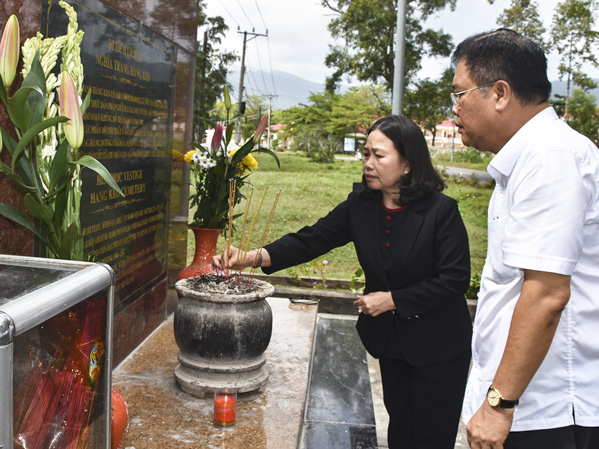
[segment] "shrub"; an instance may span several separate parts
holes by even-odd
[[[341,152],[342,147],[340,142],[326,134],[325,130],[315,129],[311,129],[298,134],[294,139],[294,143],[291,148],[296,151],[303,151],[311,161],[319,163],[330,163],[334,162],[336,153]]]
[[[467,148],[466,150],[460,151],[454,153],[454,162],[482,163],[483,161],[482,153],[474,148]]]

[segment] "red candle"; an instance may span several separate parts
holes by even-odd
[[[236,412],[236,405],[237,401],[236,397],[236,393],[215,393],[214,402],[214,424],[221,426],[230,426],[235,424]]]

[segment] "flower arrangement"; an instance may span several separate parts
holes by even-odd
[[[271,155],[280,168],[280,162],[275,153],[268,149],[257,146],[266,127],[267,115],[263,116],[253,136],[249,139],[238,149],[230,148],[233,130],[233,126],[227,126],[230,122],[236,119],[237,115],[229,119],[229,114],[232,106],[228,88],[225,88],[224,95],[225,108],[227,112],[227,119],[225,123],[219,122],[214,125],[214,133],[210,146],[199,144],[192,144],[193,149],[184,154],[175,150],[172,151],[173,159],[189,163],[193,175],[192,184],[195,191],[190,194],[190,207],[195,207],[193,218],[189,225],[196,228],[223,229],[229,222],[229,211],[231,203],[238,204],[243,197],[241,191],[252,171],[257,168],[258,164],[252,153],[265,153]]]
[[[45,244],[48,257],[83,261],[83,237],[79,218],[82,189],[81,170],[85,167],[93,170],[121,195],[123,194],[106,168],[94,158],[79,152],[84,134],[82,117],[90,101],[89,93],[83,102],[81,96],[83,89],[83,68],[80,57],[80,46],[84,33],[78,29],[77,16],[73,8],[62,0],[58,4],[64,9],[69,19],[67,34],[54,38],[44,38],[40,33],[24,42],[22,49],[23,71],[23,81],[19,89],[10,96],[19,60],[19,24],[15,15],[10,17],[3,31],[0,47],[0,98],[14,127],[15,140],[7,130],[0,129],[0,152],[6,147],[10,155],[10,165],[0,162],[0,171],[15,183],[24,193],[24,204],[28,212],[39,221],[41,230],[17,208],[0,203],[0,214],[34,233]],[[61,55],[60,71],[58,77],[53,71]]]

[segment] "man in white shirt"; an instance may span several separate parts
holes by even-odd
[[[457,46],[452,58],[455,68],[453,106],[457,126],[464,144],[496,155],[487,169],[497,182],[488,213],[488,253],[483,271],[474,328],[472,366],[463,407],[463,419],[467,426],[469,443],[472,448],[541,449],[599,449],[599,281],[599,150],[590,140],[571,129],[547,103],[552,88],[546,76],[547,60],[538,45],[510,30],[501,29],[470,37]]]

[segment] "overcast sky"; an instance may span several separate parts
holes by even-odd
[[[249,37],[246,52],[246,67],[250,71],[270,73],[274,71],[288,72],[314,82],[322,83],[332,72],[324,63],[329,44],[333,43],[327,27],[333,15],[323,8],[319,0],[206,0],[208,16],[221,15],[229,25],[230,29],[222,47],[230,51],[235,51],[241,56],[243,44],[243,35],[236,30],[265,34],[268,29],[268,36]],[[496,28],[496,19],[501,12],[511,4],[511,0],[495,0],[495,5],[489,5],[488,0],[458,0],[456,9],[452,12],[448,9],[427,21],[427,25],[437,29],[441,28],[452,36],[455,45],[471,34]],[[421,77],[437,78],[443,69],[449,66],[449,58],[424,60]],[[560,0],[537,0],[540,15],[547,28],[551,23],[554,9]],[[557,54],[549,54],[549,80],[558,80],[557,66],[559,61]],[[592,77],[599,78],[599,70],[595,69],[586,70]],[[271,85],[270,80],[264,80],[266,85]],[[241,65],[238,61],[236,69]],[[258,83],[263,80],[254,80]]]

